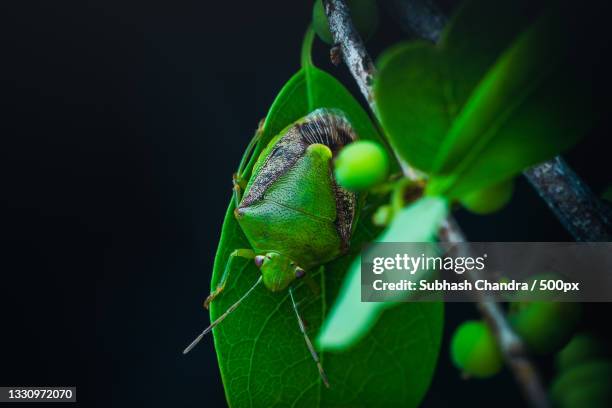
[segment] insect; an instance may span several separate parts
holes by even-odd
[[[287,127],[269,142],[256,161],[251,176],[246,184],[243,179],[246,164],[258,140],[259,131],[250,144],[233,179],[235,207],[234,215],[252,248],[234,250],[230,255],[219,283],[205,301],[205,307],[223,292],[231,270],[232,261],[237,257],[253,259],[261,274],[256,283],[235,303],[205,329],[183,352],[188,353],[202,338],[231,313],[262,283],[270,291],[277,292],[288,289],[300,329],[325,385],[330,386],[317,354],[308,336],[294,296],[294,283],[311,271],[347,252],[357,212],[357,195],[338,185],[333,175],[332,160],[343,146],[355,141],[357,137],[350,124],[340,111],[319,109]]]

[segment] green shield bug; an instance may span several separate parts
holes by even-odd
[[[269,290],[276,292],[288,289],[300,329],[325,385],[329,386],[317,354],[307,334],[295,300],[293,283],[308,272],[346,253],[348,249],[357,209],[357,198],[355,193],[345,190],[336,183],[331,162],[343,146],[355,141],[357,137],[350,124],[341,112],[325,109],[319,109],[287,127],[270,141],[257,159],[248,182],[244,182],[242,172],[258,140],[259,131],[249,145],[234,178],[234,198],[236,205],[234,215],[252,248],[234,250],[227,261],[224,272],[216,288],[205,301],[205,307],[222,293],[230,273],[232,261],[237,257],[252,259],[262,274],[256,283],[235,303],[205,329],[183,352],[188,353],[200,340],[233,311],[262,283]]]

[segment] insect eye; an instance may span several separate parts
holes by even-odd
[[[305,271],[301,268],[297,267],[299,268],[296,268],[295,273],[296,278],[301,278],[305,275]]]
[[[256,257],[255,255],[254,261],[255,265],[259,268],[261,267],[264,261],[265,257],[262,255],[257,255]]]

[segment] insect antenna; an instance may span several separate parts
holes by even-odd
[[[262,281],[263,277],[261,275],[254,285],[237,301],[233,304],[220,316],[214,321],[201,333],[184,349],[183,354],[187,354],[189,352],[201,341],[203,337],[207,334],[215,327],[220,323],[240,305],[252,292]]]
[[[300,330],[304,337],[307,346],[310,352],[312,357],[316,364],[321,378],[326,387],[329,388],[330,386],[327,377],[325,373],[318,355],[314,348],[312,343],[306,332],[305,326],[303,321],[299,313],[297,305],[294,296],[293,292],[293,288],[289,287],[289,292],[293,307],[299,324]]]

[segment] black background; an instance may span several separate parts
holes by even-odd
[[[34,1],[4,2],[1,7],[2,131],[1,165],[2,243],[0,294],[0,385],[77,385],[80,406],[216,407],[226,405],[211,339],[206,341],[185,358],[180,351],[209,320],[200,303],[208,291],[214,253],[231,188],[231,176],[246,144],[280,87],[299,67],[299,46],[311,11],[311,2],[82,1]],[[571,239],[523,179],[519,179],[512,204],[494,216],[476,217],[459,211],[458,218],[472,241],[559,241]],[[494,403],[498,406],[523,405],[518,391],[508,371],[490,380],[464,382],[448,361],[448,335],[463,319],[478,317],[472,304],[450,304],[447,308],[448,324],[438,370],[424,407]],[[568,156],[570,163],[598,193],[610,180],[609,151],[600,144],[609,134],[606,120]],[[382,28],[368,45],[374,55],[405,36],[385,13]],[[318,45],[317,63],[355,89],[344,66],[336,68],[327,63],[325,46]],[[587,326],[608,306],[592,306]],[[545,373],[550,371],[550,361],[542,361]],[[443,3],[448,12],[453,2]]]

